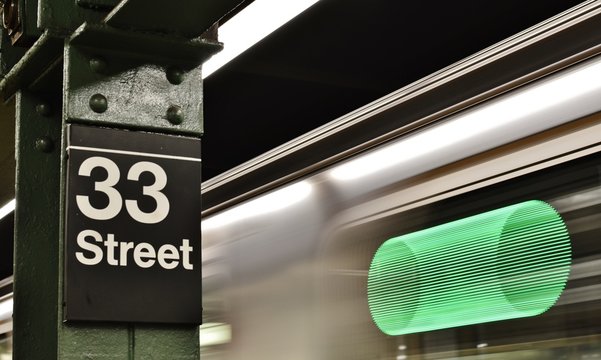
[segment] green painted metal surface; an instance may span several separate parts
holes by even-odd
[[[0,89],[5,100],[16,94],[16,197],[14,290],[14,359],[200,359],[199,326],[63,321],[64,233],[64,200],[66,165],[65,128],[68,123],[131,129],[130,130],[198,136],[202,135],[202,82],[200,64],[222,47],[216,40],[184,38],[182,34],[194,35],[229,11],[237,2],[187,2],[174,7],[176,13],[189,14],[185,7],[212,10],[208,19],[198,19],[199,13],[180,19],[171,19],[160,34],[134,31],[141,16],[151,20],[158,15],[162,18],[165,7],[131,7],[132,2],[122,9],[128,13],[112,12],[113,20],[122,27],[118,29],[101,24],[108,11],[117,2],[110,0],[39,0],[39,14],[26,14],[28,19],[37,19],[41,36],[26,53],[13,48],[4,35],[2,43],[4,77],[0,82]]]
[[[59,262],[60,168],[60,148],[61,130],[60,111],[51,116],[44,116],[36,112],[36,106],[46,100],[22,90],[16,97],[16,196],[14,258],[14,310],[13,315],[14,359],[54,359],[57,351],[58,298]]]
[[[168,360],[172,359],[195,360],[200,358],[199,347],[198,327],[185,327],[160,325],[108,324],[62,324],[60,326],[58,342],[58,359],[121,359],[126,360],[161,359]]]
[[[11,46],[5,32],[2,38],[2,77],[0,91],[5,100],[16,94],[16,196],[14,290],[14,359],[200,359],[198,326],[63,321],[64,233],[64,199],[66,166],[65,129],[68,122],[133,130],[198,136],[202,135],[202,92],[201,63],[222,47],[215,38],[195,38],[238,4],[237,0],[220,1],[212,0],[167,4],[157,2],[125,1],[106,18],[112,7],[119,2],[112,0],[40,0],[27,2],[25,18],[29,30],[35,19],[33,38],[40,36],[26,52]],[[165,20],[163,24],[155,24],[153,19]],[[109,22],[118,27],[106,26]],[[179,15],[169,17],[165,13]]]
[[[539,315],[554,304],[564,289],[569,273],[571,261],[571,243],[565,224],[554,208],[544,202],[533,200],[502,208],[387,240],[376,252],[369,270],[368,283],[368,302],[372,316],[377,326],[387,335],[398,335],[501,320]]]
[[[49,32],[45,32],[19,60],[14,64],[10,70],[0,81],[0,94],[4,99],[8,99],[13,96],[19,89],[27,89],[35,86],[35,84],[46,72],[52,65],[60,61],[62,57],[62,52],[63,40],[53,35]],[[5,51],[3,47],[2,53],[12,53],[12,47]]]
[[[77,4],[76,0],[38,0],[38,27],[45,29],[51,29],[56,32],[66,34],[78,28],[83,22],[94,23],[98,23],[102,21],[107,14],[108,9],[102,8],[91,8],[88,6],[81,6]]]
[[[152,66],[155,76],[143,78],[131,74],[142,73],[147,65],[138,60],[148,54],[132,54],[129,59],[121,54],[120,61],[121,71],[115,71],[114,54],[110,52],[105,56],[100,48],[94,55],[103,54],[101,64],[91,64],[90,60],[96,57],[84,54],[67,42],[65,54],[77,53],[81,57],[76,60],[69,54],[65,59],[63,100],[67,102],[63,109],[63,127],[68,123],[82,123],[94,126],[108,126],[155,132],[190,133],[200,136],[201,114],[192,125],[196,131],[175,126],[163,117],[159,116],[150,118],[144,114],[162,108],[160,100],[154,103],[148,102],[166,95],[155,89],[171,86],[166,79],[165,67]],[[61,322],[59,326],[58,339],[58,359],[79,359],[83,358],[98,359],[200,359],[199,346],[198,327],[186,325],[159,325],[116,323],[108,324],[89,322]],[[108,101],[108,108],[103,111],[95,111],[90,107],[89,96],[94,94],[102,94]],[[64,263],[64,232],[61,230],[59,254],[60,264]],[[121,101],[128,100],[120,97],[124,91],[138,98],[127,105]],[[201,83],[200,79],[196,83],[188,86],[188,90],[200,92]],[[64,268],[60,267],[59,282],[59,289],[63,290]],[[82,98],[75,95],[84,89],[96,89]],[[75,86],[71,79],[81,75]],[[63,318],[62,306],[59,310],[59,319]],[[63,163],[66,162],[66,152],[63,152]],[[64,225],[64,212],[60,221]],[[59,303],[63,304],[61,291]],[[66,170],[63,165],[63,180]],[[139,116],[135,117],[136,110]]]
[[[63,131],[66,123],[62,113],[60,84],[54,84],[59,86],[54,93],[43,96],[24,91],[17,92],[17,202],[15,234],[15,264],[14,359],[200,359],[198,326],[158,325],[143,324],[76,322],[66,323],[62,321],[64,242],[62,223],[64,224],[63,199],[66,156]]]
[[[105,126],[160,132],[200,136],[203,132],[202,81],[201,69],[199,64],[221,48],[220,44],[203,41],[183,41],[145,36],[102,27],[84,25],[69,40],[65,53],[65,116],[67,121]],[[90,100],[99,95],[105,97],[107,106],[101,111],[90,108]],[[181,71],[181,81],[174,83],[168,78],[172,68]],[[172,121],[169,111],[173,108],[178,108],[181,115],[180,121]]]
[[[172,33],[182,37],[191,38],[199,36],[212,25],[241,3],[244,0],[210,0],[186,2],[186,6],[164,6],[164,2],[160,0],[123,0],[107,17],[106,22],[112,26],[128,28],[132,27],[145,31],[160,33]]]

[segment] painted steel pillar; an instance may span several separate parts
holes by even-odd
[[[17,128],[16,155],[17,159],[16,184],[15,237],[13,337],[13,354],[16,359],[199,359],[199,347],[198,326],[104,323],[63,323],[63,258],[64,250],[63,211],[65,159],[64,130],[66,123],[62,117],[61,95],[62,88],[58,87],[58,92],[46,94],[22,90],[16,94],[16,114]]]
[[[13,359],[41,359],[49,355],[51,360],[57,352],[59,317],[59,242],[60,212],[61,132],[60,107],[50,110],[50,104],[40,95],[24,90],[16,94],[16,192],[14,259]]]
[[[8,0],[7,4],[24,5],[3,32],[2,41],[0,92],[5,100],[16,97],[16,185],[13,337],[14,359],[200,359],[198,325],[83,321],[64,321],[65,187],[67,156],[67,126],[72,124],[200,138],[203,131],[201,63],[221,48],[214,31],[205,31],[241,1],[235,0],[192,0],[170,5],[158,0],[77,0],[41,0],[27,2]]]

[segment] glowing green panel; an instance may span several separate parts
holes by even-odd
[[[555,209],[545,202],[532,200],[390,239],[383,243],[374,256],[368,274],[368,302],[371,314],[377,326],[387,335],[399,335],[507,319],[540,315],[554,304],[564,289],[569,274],[571,259],[571,248],[569,236],[565,224]]]

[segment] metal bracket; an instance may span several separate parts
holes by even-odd
[[[59,63],[62,58],[62,50],[63,40],[46,31],[21,58],[13,65],[5,76],[0,81],[0,93],[5,100],[9,99],[20,89],[29,89],[36,86],[34,84],[39,83],[40,79]],[[6,59],[3,55],[3,66]]]
[[[100,10],[110,10],[110,8],[96,8],[84,6],[72,0],[39,0],[37,26],[42,29],[50,29],[54,32],[68,34],[75,30],[84,22],[91,23],[100,23],[108,13]]]
[[[108,11],[115,7],[121,0],[75,0],[75,3],[79,6],[93,10]]]
[[[140,31],[175,35],[186,38],[193,38],[199,36],[231,11],[241,4],[244,0],[198,0],[186,2],[186,6],[166,3],[162,0],[122,0],[107,16],[105,22],[111,26],[127,29],[134,29]]]
[[[165,37],[121,31],[104,26],[84,25],[68,40],[65,53],[65,79],[64,117],[66,121],[135,129],[155,130],[200,136],[203,132],[202,119],[202,78],[199,64],[215,52],[221,50],[221,44],[202,40],[177,40]]]

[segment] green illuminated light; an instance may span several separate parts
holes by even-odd
[[[569,274],[571,259],[571,248],[569,236],[565,224],[555,209],[545,202],[532,200],[390,239],[383,243],[374,256],[368,274],[368,302],[371,314],[377,326],[387,335],[399,335],[501,320],[540,315],[555,303],[564,289]]]

